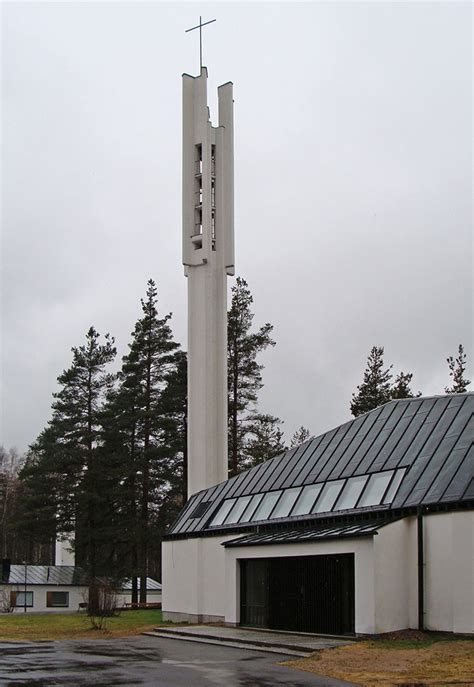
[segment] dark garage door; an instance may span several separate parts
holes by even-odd
[[[336,555],[306,556],[241,560],[241,625],[293,631],[335,634],[354,633],[354,554]]]

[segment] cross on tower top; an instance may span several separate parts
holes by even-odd
[[[195,30],[195,29],[199,29],[200,44],[200,73],[202,69],[202,27],[206,25],[210,24],[216,21],[216,19],[215,19],[202,23],[202,18],[200,15],[199,19],[199,23],[198,25],[187,30],[184,32],[189,32]]]

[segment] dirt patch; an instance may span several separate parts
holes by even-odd
[[[474,641],[470,639],[443,640],[433,639],[427,643],[426,637],[420,638],[401,639],[398,635],[392,642],[387,638],[357,642],[352,645],[322,650],[304,659],[286,662],[285,665],[321,675],[325,675],[355,683],[364,687],[391,687],[398,685],[423,687],[428,686],[454,685],[468,687],[474,687]],[[413,646],[415,642],[420,642],[418,647]],[[410,646],[404,647],[404,642]]]
[[[436,640],[437,635],[433,633],[428,633],[413,629],[409,629],[405,630],[402,630],[380,634],[375,639],[376,641],[383,640],[399,640],[415,642],[424,642],[428,641],[431,642]]]

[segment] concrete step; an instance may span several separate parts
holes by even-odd
[[[293,648],[285,648],[269,644],[241,641],[237,639],[224,639],[214,638],[207,635],[197,635],[189,633],[187,634],[157,630],[141,633],[145,635],[176,640],[216,645],[270,653],[287,656],[306,657],[313,651],[303,650],[297,650]]]
[[[257,650],[306,656],[318,650],[353,643],[345,638],[326,637],[304,634],[257,630],[250,628],[234,628],[222,626],[202,625],[177,626],[161,626],[154,628],[153,635],[186,640],[222,644],[226,646],[238,645]]]

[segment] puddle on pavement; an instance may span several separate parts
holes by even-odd
[[[71,649],[74,654],[78,654],[102,657],[127,661],[132,660],[139,660],[161,662],[161,653],[157,650],[152,651],[148,648],[128,648],[121,645],[103,645],[85,644],[83,645],[75,646]]]

